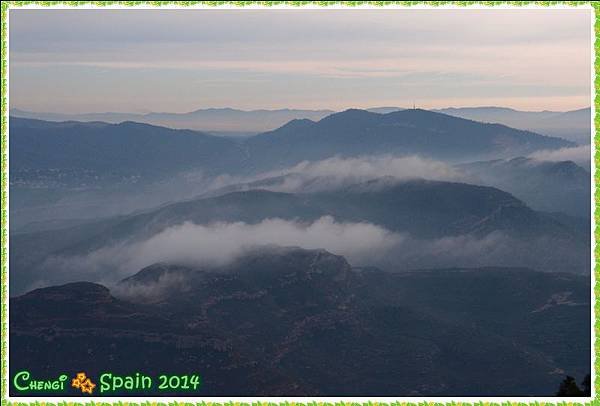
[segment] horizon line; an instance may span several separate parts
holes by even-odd
[[[369,111],[367,110],[392,108],[400,110],[407,110],[416,108],[433,111],[437,110],[458,109],[489,109],[493,108],[500,109],[504,109],[527,113],[541,113],[545,112],[564,113],[587,109],[591,109],[591,105],[565,110],[551,110],[547,109],[535,110],[522,110],[512,107],[500,105],[470,105],[456,106],[434,107],[429,108],[416,106],[412,107],[387,106],[381,105],[382,106],[364,107],[349,107],[342,109],[320,108],[299,108],[289,107],[248,109],[232,107],[204,107],[192,110],[181,112],[157,111],[103,111],[73,112],[40,111],[17,107],[9,107],[9,116],[11,111],[17,110],[25,113],[42,114],[73,115],[78,116],[94,114],[122,114],[139,115],[143,116],[153,114],[167,114],[182,115],[194,113],[199,111],[222,110],[230,110],[249,113],[254,112],[300,111],[321,112],[330,112],[334,113],[341,112],[353,109]]]

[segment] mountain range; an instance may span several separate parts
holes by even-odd
[[[573,223],[532,209],[511,195],[495,188],[450,182],[380,178],[335,190],[310,193],[284,193],[258,189],[227,193],[213,197],[199,198],[167,205],[140,213],[87,222],[79,225],[51,230],[12,234],[10,238],[11,269],[14,276],[11,280],[11,292],[20,292],[42,281],[46,284],[69,281],[74,263],[85,264],[87,278],[110,278],[110,269],[120,265],[100,258],[106,256],[118,258],[118,252],[128,252],[128,246],[134,251],[157,235],[177,235],[177,227],[187,223],[209,227],[215,224],[260,224],[272,218],[300,225],[312,224],[328,217],[341,224],[367,224],[381,229],[383,233],[397,233],[398,244],[380,258],[369,258],[368,262],[374,262],[388,269],[407,269],[445,264],[455,266],[520,265],[548,271],[589,272],[589,232]],[[182,236],[185,241],[200,237]]]
[[[201,374],[200,396],[553,396],[567,375],[579,380],[590,372],[591,172],[568,160],[546,161],[541,158],[577,146],[573,141],[491,123],[453,116],[474,111],[442,112],[384,107],[371,111],[352,109],[341,112],[242,112],[219,108],[180,115],[147,114],[144,119],[175,121],[185,126],[214,119],[233,127],[246,120],[245,137],[225,137],[191,129],[176,129],[132,121],[107,122],[58,121],[11,117],[9,125],[10,179],[10,372],[27,370],[40,379],[51,378],[57,367],[75,375],[82,367],[95,380],[102,371],[118,374]],[[250,127],[285,120],[274,129],[253,135]],[[482,108],[475,119],[487,121],[483,113],[509,117],[513,113]],[[175,392],[152,392],[156,395],[183,395]],[[142,395],[135,392],[118,392],[110,395]]]
[[[308,110],[290,109],[268,110],[253,110],[247,111],[229,108],[217,108],[201,109],[186,113],[148,113],[144,114],[124,113],[104,113],[72,114],[31,112],[13,108],[9,111],[11,116],[52,121],[101,121],[109,123],[119,123],[125,121],[131,121],[173,128],[198,130],[223,135],[236,135],[253,134],[273,130],[295,119],[308,119],[316,121],[336,112],[331,110]],[[591,108],[585,108],[566,112],[548,111],[522,111],[501,107],[457,107],[431,110],[454,116],[483,122],[504,124],[511,127],[547,135],[561,137],[584,145],[591,143]],[[399,107],[377,107],[366,110],[373,112],[385,114],[406,109]]]
[[[94,122],[98,121],[116,124],[126,121],[132,121],[177,129],[190,129],[227,135],[231,134],[235,135],[259,133],[277,128],[294,119],[305,119],[318,120],[334,112],[330,110],[304,110],[300,109],[256,110],[247,111],[229,108],[207,108],[184,113],[153,112],[144,114],[128,113],[114,113],[110,112],[102,113],[74,114],[50,113],[38,113],[15,109],[10,109],[10,116],[51,121],[71,121]]]
[[[485,124],[428,111],[415,109],[383,114],[373,113],[362,110],[349,110],[331,115],[317,122],[307,120],[293,120],[276,130],[240,140],[234,140],[188,130],[177,130],[130,122],[117,124],[69,122],[59,123],[11,117],[10,122],[11,184],[50,181],[80,186],[100,181],[115,182],[143,177],[169,177],[179,172],[199,169],[212,174],[250,174],[294,165],[305,160],[312,161],[335,156],[351,157],[372,154],[422,155],[426,157],[450,159],[497,158],[525,155],[538,150],[555,149],[573,146],[569,141],[514,129],[499,124]]]
[[[131,122],[112,124],[97,122],[52,122],[10,117],[10,138],[11,232],[25,227],[39,229],[149,209],[166,203],[191,198],[223,184],[239,183],[251,178],[272,176],[269,172],[286,170],[302,163],[334,158],[339,159],[386,155],[398,157],[420,155],[425,159],[445,160],[449,163],[502,158],[508,159],[534,151],[558,149],[573,146],[572,142],[497,125],[485,124],[427,111],[415,109],[382,114],[353,110],[333,114],[317,122],[309,120],[293,120],[276,130],[244,138],[221,137],[190,130],[178,130]],[[508,188],[533,207],[551,211],[562,211],[567,205],[557,204],[542,193],[529,201],[530,194]],[[581,216],[581,207],[568,207],[567,213]],[[407,168],[403,176],[428,176]],[[506,182],[497,184],[490,181],[491,186],[506,187]],[[472,179],[457,177],[453,179],[468,182]],[[492,180],[491,175],[473,178]],[[549,204],[537,205],[545,200]]]
[[[99,284],[81,282],[38,289],[10,300],[11,373],[25,368],[38,378],[47,376],[55,364],[74,374],[85,365],[87,376],[95,377],[106,370],[118,375],[142,371],[147,375],[196,373],[202,376],[201,396],[552,396],[565,374],[578,377],[590,371],[590,279],[569,274],[541,273],[522,268],[447,269],[392,273],[370,268],[352,268],[345,259],[322,250],[263,247],[223,267],[192,267],[166,263],[154,264],[126,278],[110,290]],[[122,392],[115,395],[140,395],[136,392]]]
[[[268,166],[284,167],[306,160],[318,160],[333,156],[354,156],[380,154],[419,155],[425,157],[449,160],[460,160],[490,157],[498,158],[525,155],[537,150],[556,149],[574,146],[571,142],[558,138],[548,137],[525,131],[517,130],[498,124],[486,124],[419,109],[413,109],[382,114],[359,110],[349,110],[331,115],[317,122],[306,120],[295,120],[276,130],[248,138],[245,144],[253,164],[265,169],[265,162],[269,162]]]

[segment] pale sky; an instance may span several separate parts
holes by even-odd
[[[143,112],[150,111],[183,112],[212,107],[228,107],[245,109],[274,108],[340,109],[382,106],[412,106],[413,102],[424,108],[497,105],[526,110],[568,110],[589,106],[591,91],[591,9],[441,9],[361,10],[357,9],[283,10],[170,10],[94,9],[88,10],[12,9],[9,16],[10,107],[33,111],[73,113],[94,112]]]

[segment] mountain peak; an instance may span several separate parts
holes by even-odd
[[[229,271],[238,272],[249,272],[248,269],[257,268],[253,273],[259,272],[264,273],[287,271],[304,271],[321,273],[349,271],[350,266],[344,257],[333,254],[324,249],[306,249],[298,247],[268,245],[257,247],[235,261],[228,267]]]
[[[412,108],[408,109],[393,111],[382,115],[387,118],[414,117],[446,118],[449,120],[454,120],[471,121],[469,120],[461,119],[444,113],[420,108]]]
[[[323,118],[318,122],[325,122],[335,120],[348,120],[364,118],[375,118],[381,116],[380,114],[372,112],[366,110],[351,108],[341,112],[335,113]]]
[[[295,130],[307,127],[312,125],[316,122],[309,119],[294,119],[281,126],[279,129]]]
[[[311,291],[349,280],[352,272],[351,267],[344,257],[332,254],[324,249],[305,249],[294,247],[268,245],[250,248],[238,258],[232,258],[226,265],[203,265],[195,264],[179,265],[159,263],[148,266],[132,276],[120,281],[115,290],[118,297],[139,302],[154,303],[166,301],[176,301],[184,297],[212,294],[230,294],[231,290],[243,286],[259,289],[270,289],[275,286],[283,286],[291,282],[299,284],[311,283],[315,285]]]

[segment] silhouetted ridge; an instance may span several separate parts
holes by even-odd
[[[351,157],[370,155],[391,154],[403,156],[418,155],[439,159],[475,159],[495,157],[505,158],[528,154],[541,149],[552,149],[573,146],[573,143],[557,138],[548,137],[522,130],[517,130],[498,124],[487,124],[420,109],[411,109],[382,114],[356,109],[351,109],[338,113],[332,114],[311,125],[292,128],[286,126],[247,139],[244,145],[247,149],[249,158],[248,162],[253,171],[265,170],[292,166],[300,162],[324,159],[334,156]]]

